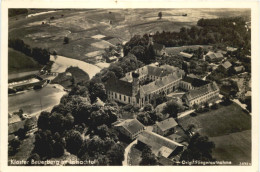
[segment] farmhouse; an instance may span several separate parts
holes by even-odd
[[[157,134],[153,132],[148,131],[144,130],[137,138],[138,142],[137,146],[142,147],[145,145],[151,148],[152,152],[157,156],[162,156],[166,158],[177,155],[177,154],[183,150],[184,146],[181,144],[162,136]]]
[[[232,64],[228,61],[225,62],[218,67],[218,69],[220,72],[227,73],[227,72],[232,66]]]
[[[169,118],[163,121],[159,122],[158,121],[155,125],[154,123],[153,129],[153,133],[154,132],[163,136],[164,136],[174,133],[175,127],[179,124],[173,119],[175,118]]]
[[[205,59],[210,62],[214,62],[219,61],[224,57],[222,53],[219,52],[215,53],[210,51],[206,54]]]
[[[245,69],[244,66],[236,66],[238,67],[234,67],[234,69],[236,73],[240,73],[244,72]]]
[[[129,119],[114,125],[115,128],[122,134],[128,138],[132,140],[136,138],[138,135],[144,131],[144,127],[143,124],[138,121],[139,120],[133,119]]]

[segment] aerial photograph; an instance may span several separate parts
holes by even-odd
[[[252,166],[251,73],[251,8],[89,8],[75,9],[61,8],[57,9],[33,8],[8,8],[8,150],[8,166],[206,166]]]

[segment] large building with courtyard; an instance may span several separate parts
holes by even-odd
[[[132,72],[126,73],[125,77],[119,79],[115,78],[110,78],[105,84],[106,92],[109,98],[123,104],[130,104],[142,107],[146,104],[151,102],[155,94],[160,94],[167,95],[173,92],[177,89],[181,89],[186,92],[183,98],[184,102],[189,106],[192,106],[194,103],[199,104],[204,102],[215,96],[218,96],[219,90],[216,83],[211,83],[207,81],[201,80],[196,78],[192,78],[185,76],[185,72],[177,67],[166,65],[159,66],[153,65],[146,65]]]

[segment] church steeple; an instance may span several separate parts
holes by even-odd
[[[132,76],[133,80],[132,85],[132,95],[134,96],[138,94],[139,90],[139,85],[140,87],[139,82],[139,74],[135,72],[132,72]]]

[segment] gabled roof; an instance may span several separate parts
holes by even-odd
[[[116,78],[111,78],[104,84],[106,89],[106,90],[115,92],[129,96],[132,96],[132,83],[126,81],[120,80]]]
[[[189,101],[200,97],[211,92],[215,91],[219,89],[216,83],[215,82],[205,85],[193,90],[191,90],[184,95],[187,100]]]
[[[240,72],[244,70],[245,69],[244,66],[237,66],[239,67],[234,67],[234,69],[236,72]]]
[[[144,129],[144,125],[141,123],[136,119],[130,119],[126,120],[120,123],[115,125],[117,127],[121,126],[122,127],[126,130],[132,134],[134,134],[139,131],[143,129]]]
[[[227,52],[228,51],[231,51],[232,52],[237,50],[237,48],[231,47],[226,47]]]
[[[226,69],[230,68],[232,65],[229,61],[227,61],[220,66],[222,66]]]
[[[162,131],[165,131],[174,127],[178,125],[178,123],[173,119],[175,118],[169,118],[160,122],[157,122],[155,125],[159,127]]]
[[[194,55],[192,54],[186,53],[184,52],[180,52],[179,54],[184,57],[186,58],[190,58]]]
[[[194,87],[199,87],[205,85],[209,83],[210,82],[206,81],[196,78],[188,76],[187,76],[185,77],[184,77],[182,81],[185,82],[189,83]]]
[[[207,56],[211,59],[219,58],[223,58],[223,54],[219,52],[215,53],[210,51],[205,55]]]
[[[138,141],[139,141],[151,147],[152,152],[156,155],[158,155],[159,152],[162,147],[166,147],[168,148],[167,150],[171,149],[172,151],[172,152],[178,147],[182,147],[183,145],[169,139],[160,135],[156,134],[156,133],[145,130],[138,136]]]
[[[176,73],[169,74],[169,75],[162,78],[160,78],[146,85],[141,86],[140,89],[140,93],[141,97],[143,95],[149,94],[165,86],[166,85],[178,80],[182,78],[182,76],[180,72],[174,72]]]

